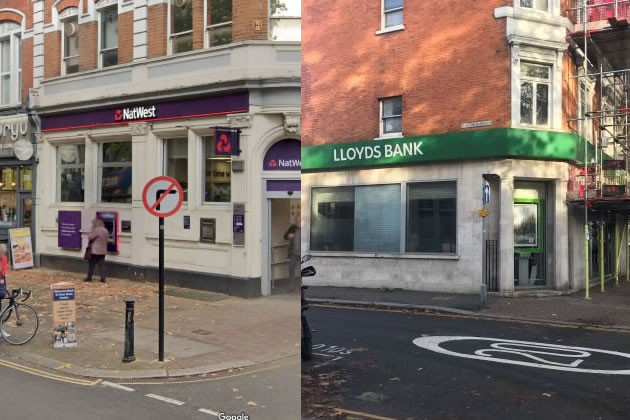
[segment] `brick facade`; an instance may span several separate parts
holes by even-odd
[[[233,1],[233,41],[254,40],[263,40],[268,38],[268,33],[269,29],[268,22],[269,9],[268,4],[268,0],[241,0],[237,1]]]
[[[133,61],[133,12],[128,12],[118,15],[118,64],[124,64]]]
[[[403,136],[460,131],[461,122],[493,120],[492,128],[509,126],[511,121],[510,102],[510,52],[506,39],[506,21],[494,19],[493,9],[506,5],[506,0],[485,0],[472,3],[455,1],[433,2],[405,2],[404,17],[405,30],[379,35],[374,34],[381,28],[381,2],[368,2],[361,0],[348,0],[342,5],[332,0],[303,2],[304,16],[302,21],[303,61],[302,111],[307,117],[302,122],[302,140],[304,145],[363,140],[379,137],[379,98],[403,95]]]
[[[168,4],[159,4],[148,7],[148,58],[163,56],[167,54],[167,26]]]
[[[44,77],[47,78],[59,76],[61,71],[61,31],[58,31],[46,33],[44,36]]]
[[[98,24],[95,20],[90,22],[79,24],[79,71],[84,71],[94,69],[98,67]]]

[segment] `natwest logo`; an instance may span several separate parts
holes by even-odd
[[[148,107],[140,106],[131,108],[117,109],[115,112],[115,121],[124,121],[144,119],[155,118],[156,116],[156,106]]]

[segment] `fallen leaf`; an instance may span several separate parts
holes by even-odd
[[[233,388],[232,391],[235,393],[240,391],[236,388]]]
[[[552,396],[552,394],[548,393],[542,393],[541,395],[547,398],[551,398]]]
[[[246,404],[249,406],[257,406],[257,403],[253,402],[254,401],[250,401]]]

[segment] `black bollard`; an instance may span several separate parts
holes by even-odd
[[[129,363],[135,361],[134,348],[134,309],[135,299],[132,297],[127,297],[125,301],[126,303],[126,311],[125,334],[124,354],[123,363]]]

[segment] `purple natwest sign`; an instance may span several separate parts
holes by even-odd
[[[58,211],[58,245],[60,248],[71,249],[82,249],[81,238],[81,211]]]
[[[103,110],[90,111],[81,113],[46,116],[42,116],[42,131],[53,131],[112,125],[125,124],[135,122],[188,118],[247,112],[249,108],[249,100],[247,92],[228,95],[207,97],[175,102],[159,103],[136,103]]]
[[[286,139],[277,142],[268,150],[264,158],[263,169],[271,171],[280,170],[297,171],[301,171],[301,142],[293,139]]]

